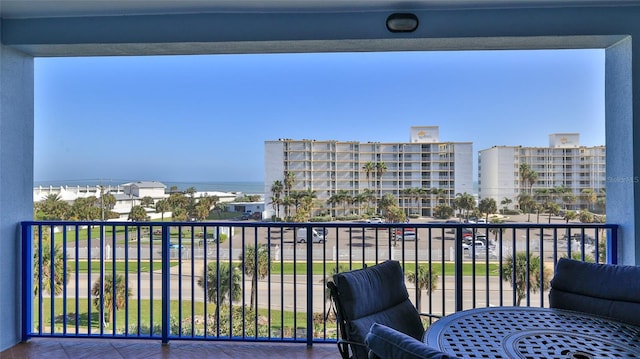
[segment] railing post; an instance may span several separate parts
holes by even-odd
[[[313,341],[313,272],[313,227],[308,224],[306,231],[306,258],[307,280],[307,346],[311,348]]]
[[[33,274],[33,228],[31,224],[22,223],[21,225],[22,261],[22,322],[21,329],[22,333],[21,340],[24,342],[30,338],[30,334],[33,330]]]
[[[611,235],[610,238],[607,238],[606,247],[606,259],[607,263],[612,264],[618,264],[618,252],[617,254],[618,248],[618,226],[610,228]]]
[[[455,311],[457,312],[463,310],[463,245],[463,233],[462,226],[458,226],[456,232],[455,249],[455,260],[454,264],[455,270]]]
[[[162,276],[161,274],[162,282],[162,330],[161,339],[163,344],[167,344],[170,330],[170,267],[169,263],[170,257],[170,227],[166,225],[162,225],[162,255],[161,260]]]

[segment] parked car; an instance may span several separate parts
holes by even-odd
[[[325,237],[328,235],[328,229],[323,227],[314,227],[314,230],[321,235]]]
[[[595,244],[595,238],[585,233],[584,235],[581,233],[572,233],[571,236],[571,240],[576,241],[582,243],[583,239],[585,244]],[[566,233],[563,237],[563,239],[567,240],[567,236]]]
[[[211,233],[207,233],[206,243],[208,244],[212,244],[217,242],[216,233],[214,232],[209,232]],[[197,236],[199,238],[198,245],[201,246],[204,244],[204,233],[200,232]]]
[[[405,228],[404,230],[402,229],[398,229],[395,234],[395,239],[401,241],[414,241],[418,239],[417,237],[417,233],[414,228]]]
[[[172,250],[177,250],[184,251],[185,249],[184,245],[180,245],[175,243],[170,243],[169,247],[171,251]]]
[[[378,217],[372,217],[367,220],[367,223],[384,223],[384,220],[382,218]]]
[[[305,243],[307,240],[307,228],[298,228],[296,232],[296,242],[301,243]],[[313,228],[312,231],[313,231],[312,236],[312,243],[324,243],[326,239],[324,234],[322,234],[315,229],[317,228]]]
[[[468,256],[472,256],[473,253],[477,257],[481,257],[488,256],[492,258],[496,258],[495,250],[494,246],[488,246],[481,240],[474,240],[473,245],[470,243],[463,243],[462,248],[463,246],[463,252]]]

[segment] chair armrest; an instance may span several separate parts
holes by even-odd
[[[374,353],[378,358],[389,359],[458,359],[454,357],[429,346],[424,343],[410,336],[380,324],[373,324],[366,338],[366,343],[369,349],[369,357],[371,358]]]
[[[339,338],[337,341],[338,348],[342,358],[345,359],[350,359],[352,358],[350,354],[349,353],[349,349],[348,345],[352,345],[362,347],[368,350],[368,346],[364,343],[346,340],[346,339]]]

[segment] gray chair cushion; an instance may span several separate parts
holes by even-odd
[[[640,267],[624,265],[612,265],[588,263],[562,258],[557,264],[554,277],[551,282],[551,288],[549,296],[550,307],[578,311],[608,317],[623,322],[635,325],[640,325]]]
[[[332,277],[337,291],[336,303],[343,318],[346,323],[345,334],[347,340],[362,343],[363,347],[353,347],[356,358],[366,358],[365,338],[372,324],[380,323],[420,340],[424,332],[419,313],[411,302],[405,284],[403,271],[398,261],[389,260],[367,268],[337,274]]]
[[[424,343],[411,337],[386,326],[379,324],[373,324],[369,332],[366,337],[366,343],[372,354],[370,357],[375,357],[383,359],[454,359],[455,357],[447,354],[428,346]]]

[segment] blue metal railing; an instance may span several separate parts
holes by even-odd
[[[284,341],[307,343],[336,341],[336,327],[327,298],[326,281],[335,271],[351,270],[390,259],[400,260],[407,274],[416,273],[419,266],[426,266],[432,287],[408,281],[409,292],[420,311],[434,318],[476,306],[511,305],[547,306],[546,289],[543,284],[559,257],[566,256],[585,261],[617,263],[617,224],[544,224],[522,223],[496,224],[414,223],[397,224],[337,223],[197,222],[110,222],[26,221],[21,224],[23,264],[23,340],[33,337],[70,337],[158,339],[164,342],[177,339],[190,340]],[[516,280],[516,255],[527,252],[526,272],[540,268],[537,281],[525,283],[524,297],[515,289],[524,286]]]

